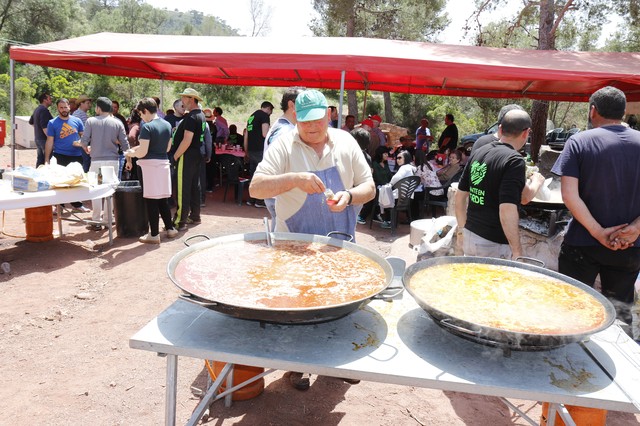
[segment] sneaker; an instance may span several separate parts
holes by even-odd
[[[91,224],[87,226],[86,229],[94,231],[101,231],[102,229],[102,225],[96,224]]]
[[[264,203],[260,203],[256,202],[254,206],[257,208],[266,208],[266,205]]]
[[[186,223],[181,223],[177,226],[176,230],[179,232],[185,231],[187,230],[187,226]]]
[[[73,213],[88,213],[92,211],[88,208],[84,206],[80,206],[78,207],[74,207],[72,210]]]
[[[310,374],[306,373],[290,372],[289,379],[290,384],[296,389],[301,391],[305,391],[309,389],[310,385]]]
[[[252,201],[248,201],[245,203],[249,206],[253,206],[255,203]]]
[[[187,218],[186,223],[187,224],[199,224],[203,221],[200,218],[198,219]]]
[[[385,222],[380,214],[377,214],[374,219],[374,221],[379,222]]]
[[[360,382],[360,380],[359,379],[341,378],[339,378],[343,381],[349,384],[359,384]]]
[[[139,242],[143,243],[152,244],[160,244],[160,237],[159,235],[153,236],[149,233],[147,233],[147,234],[139,238]]]
[[[366,224],[366,220],[360,216],[358,215],[357,219],[357,223],[361,225],[365,225]]]
[[[174,228],[170,229],[167,229],[166,232],[168,238],[174,238],[178,236],[178,230]]]
[[[381,225],[380,223],[381,228],[386,229],[390,229],[391,227],[391,223],[388,221],[382,221]]]

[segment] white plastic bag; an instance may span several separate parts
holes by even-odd
[[[446,256],[452,248],[452,241],[457,228],[457,222],[455,216],[441,216],[433,219],[431,224],[425,232],[420,244],[416,249],[419,253],[419,255],[431,255],[426,257]],[[433,237],[439,235],[439,240]],[[446,231],[447,226],[451,228]]]
[[[395,204],[395,200],[393,196],[393,192],[392,187],[389,183],[385,185],[378,185],[379,192],[378,201],[382,212],[386,208],[392,208]]]

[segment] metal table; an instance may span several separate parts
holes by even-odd
[[[454,336],[437,326],[408,294],[401,298],[392,302],[374,301],[365,307],[341,319],[320,324],[301,326],[265,324],[232,318],[181,300],[175,302],[133,336],[130,340],[130,347],[167,355],[167,386],[165,420],[166,425],[175,425],[177,362],[179,356],[216,360],[228,363],[226,368],[238,364],[387,383],[510,398],[551,402],[550,421],[560,403],[610,410],[639,413],[640,387],[640,347],[626,336],[618,326],[614,326],[592,337],[591,341],[542,352],[514,352],[506,358],[500,349],[490,348]],[[210,389],[194,412],[189,424],[196,424],[216,394]],[[222,376],[212,387],[221,384]]]
[[[115,191],[114,184],[106,184],[96,185],[82,184],[77,186],[66,188],[58,188],[44,191],[32,192],[28,192],[0,191],[0,210],[8,210],[38,207],[50,205],[57,205],[57,217],[59,236],[63,236],[62,223],[62,209],[60,204],[85,200],[106,199],[107,206],[106,211],[107,218],[104,222],[86,221],[82,221],[88,223],[98,223],[104,225],[108,230],[109,240],[109,244],[113,245],[113,236],[112,223],[113,219],[112,210],[112,197]]]

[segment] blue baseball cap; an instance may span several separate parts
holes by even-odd
[[[296,117],[297,121],[304,122],[312,121],[321,119],[327,116],[328,103],[324,95],[320,92],[316,90],[305,90],[298,95],[295,102]]]

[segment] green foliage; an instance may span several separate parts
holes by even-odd
[[[16,109],[17,115],[30,115],[37,104],[34,98],[36,87],[28,78],[20,77],[15,80],[15,89]],[[7,74],[0,74],[0,116],[6,117],[9,116],[10,94],[10,76]]]
[[[312,32],[318,36],[349,36],[421,41],[426,40],[434,40],[439,32],[443,30],[448,20],[443,13],[445,2],[441,0],[420,1],[416,0],[314,0],[314,8],[318,13],[320,17],[312,22]]]

